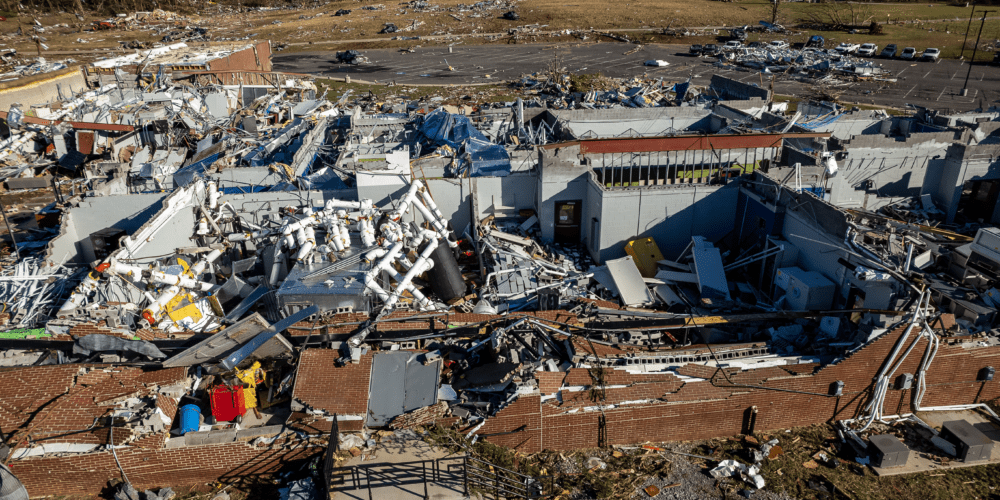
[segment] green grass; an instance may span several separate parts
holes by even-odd
[[[836,456],[831,445],[838,438],[830,425],[815,425],[791,429],[790,433],[780,432],[754,434],[758,441],[764,442],[771,438],[778,438],[784,453],[772,460],[765,460],[760,472],[766,479],[765,489],[777,492],[785,492],[797,498],[820,498],[820,493],[810,487],[809,483],[821,483],[829,489],[832,483],[839,492],[831,498],[847,498],[871,500],[968,500],[994,497],[1000,465],[995,464],[956,469],[940,468],[931,472],[882,477],[875,476],[871,470],[856,464],[845,462],[835,469],[822,465],[815,469],[805,468],[803,464],[810,461],[815,453],[823,451],[830,457]],[[719,460],[730,458],[746,463],[745,444],[739,441],[715,438],[698,447],[693,453],[708,455]]]

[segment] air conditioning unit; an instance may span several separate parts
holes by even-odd
[[[814,271],[805,271],[797,267],[786,267],[777,270],[775,278],[775,286],[782,290],[786,303],[786,310],[826,310],[831,309],[833,301],[836,285],[821,274]],[[779,292],[775,294],[775,300],[783,294]]]
[[[996,263],[1000,263],[1000,228],[983,228],[978,231],[970,248],[971,251],[979,254]]]

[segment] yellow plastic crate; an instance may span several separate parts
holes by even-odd
[[[664,258],[654,239],[650,237],[629,241],[625,246],[625,250],[628,255],[632,256],[635,263],[640,272],[643,277],[654,277],[658,269],[657,261],[664,260]]]

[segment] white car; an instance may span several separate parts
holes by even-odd
[[[917,50],[912,47],[905,47],[900,55],[900,59],[908,60],[912,60],[916,58]]]
[[[874,57],[878,52],[878,45],[870,43],[866,43],[861,45],[857,52],[858,56],[870,57]]]
[[[940,55],[940,50],[936,48],[927,48],[922,54],[920,59],[927,61],[936,62]]]
[[[860,47],[860,45],[847,42],[843,42],[837,46],[834,50],[842,54],[855,53]]]
[[[669,65],[669,62],[662,60],[647,60],[644,64],[645,66],[664,67]]]
[[[781,40],[777,40],[775,41],[771,41],[769,45],[770,48],[775,49],[785,49],[789,48],[789,44],[787,41]]]
[[[744,47],[743,46],[742,42],[735,40],[727,41],[723,47],[724,50],[736,50]]]

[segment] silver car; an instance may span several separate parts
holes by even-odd
[[[940,50],[936,48],[927,48],[923,53],[920,58],[921,60],[926,61],[937,62],[939,58],[940,54]]]

